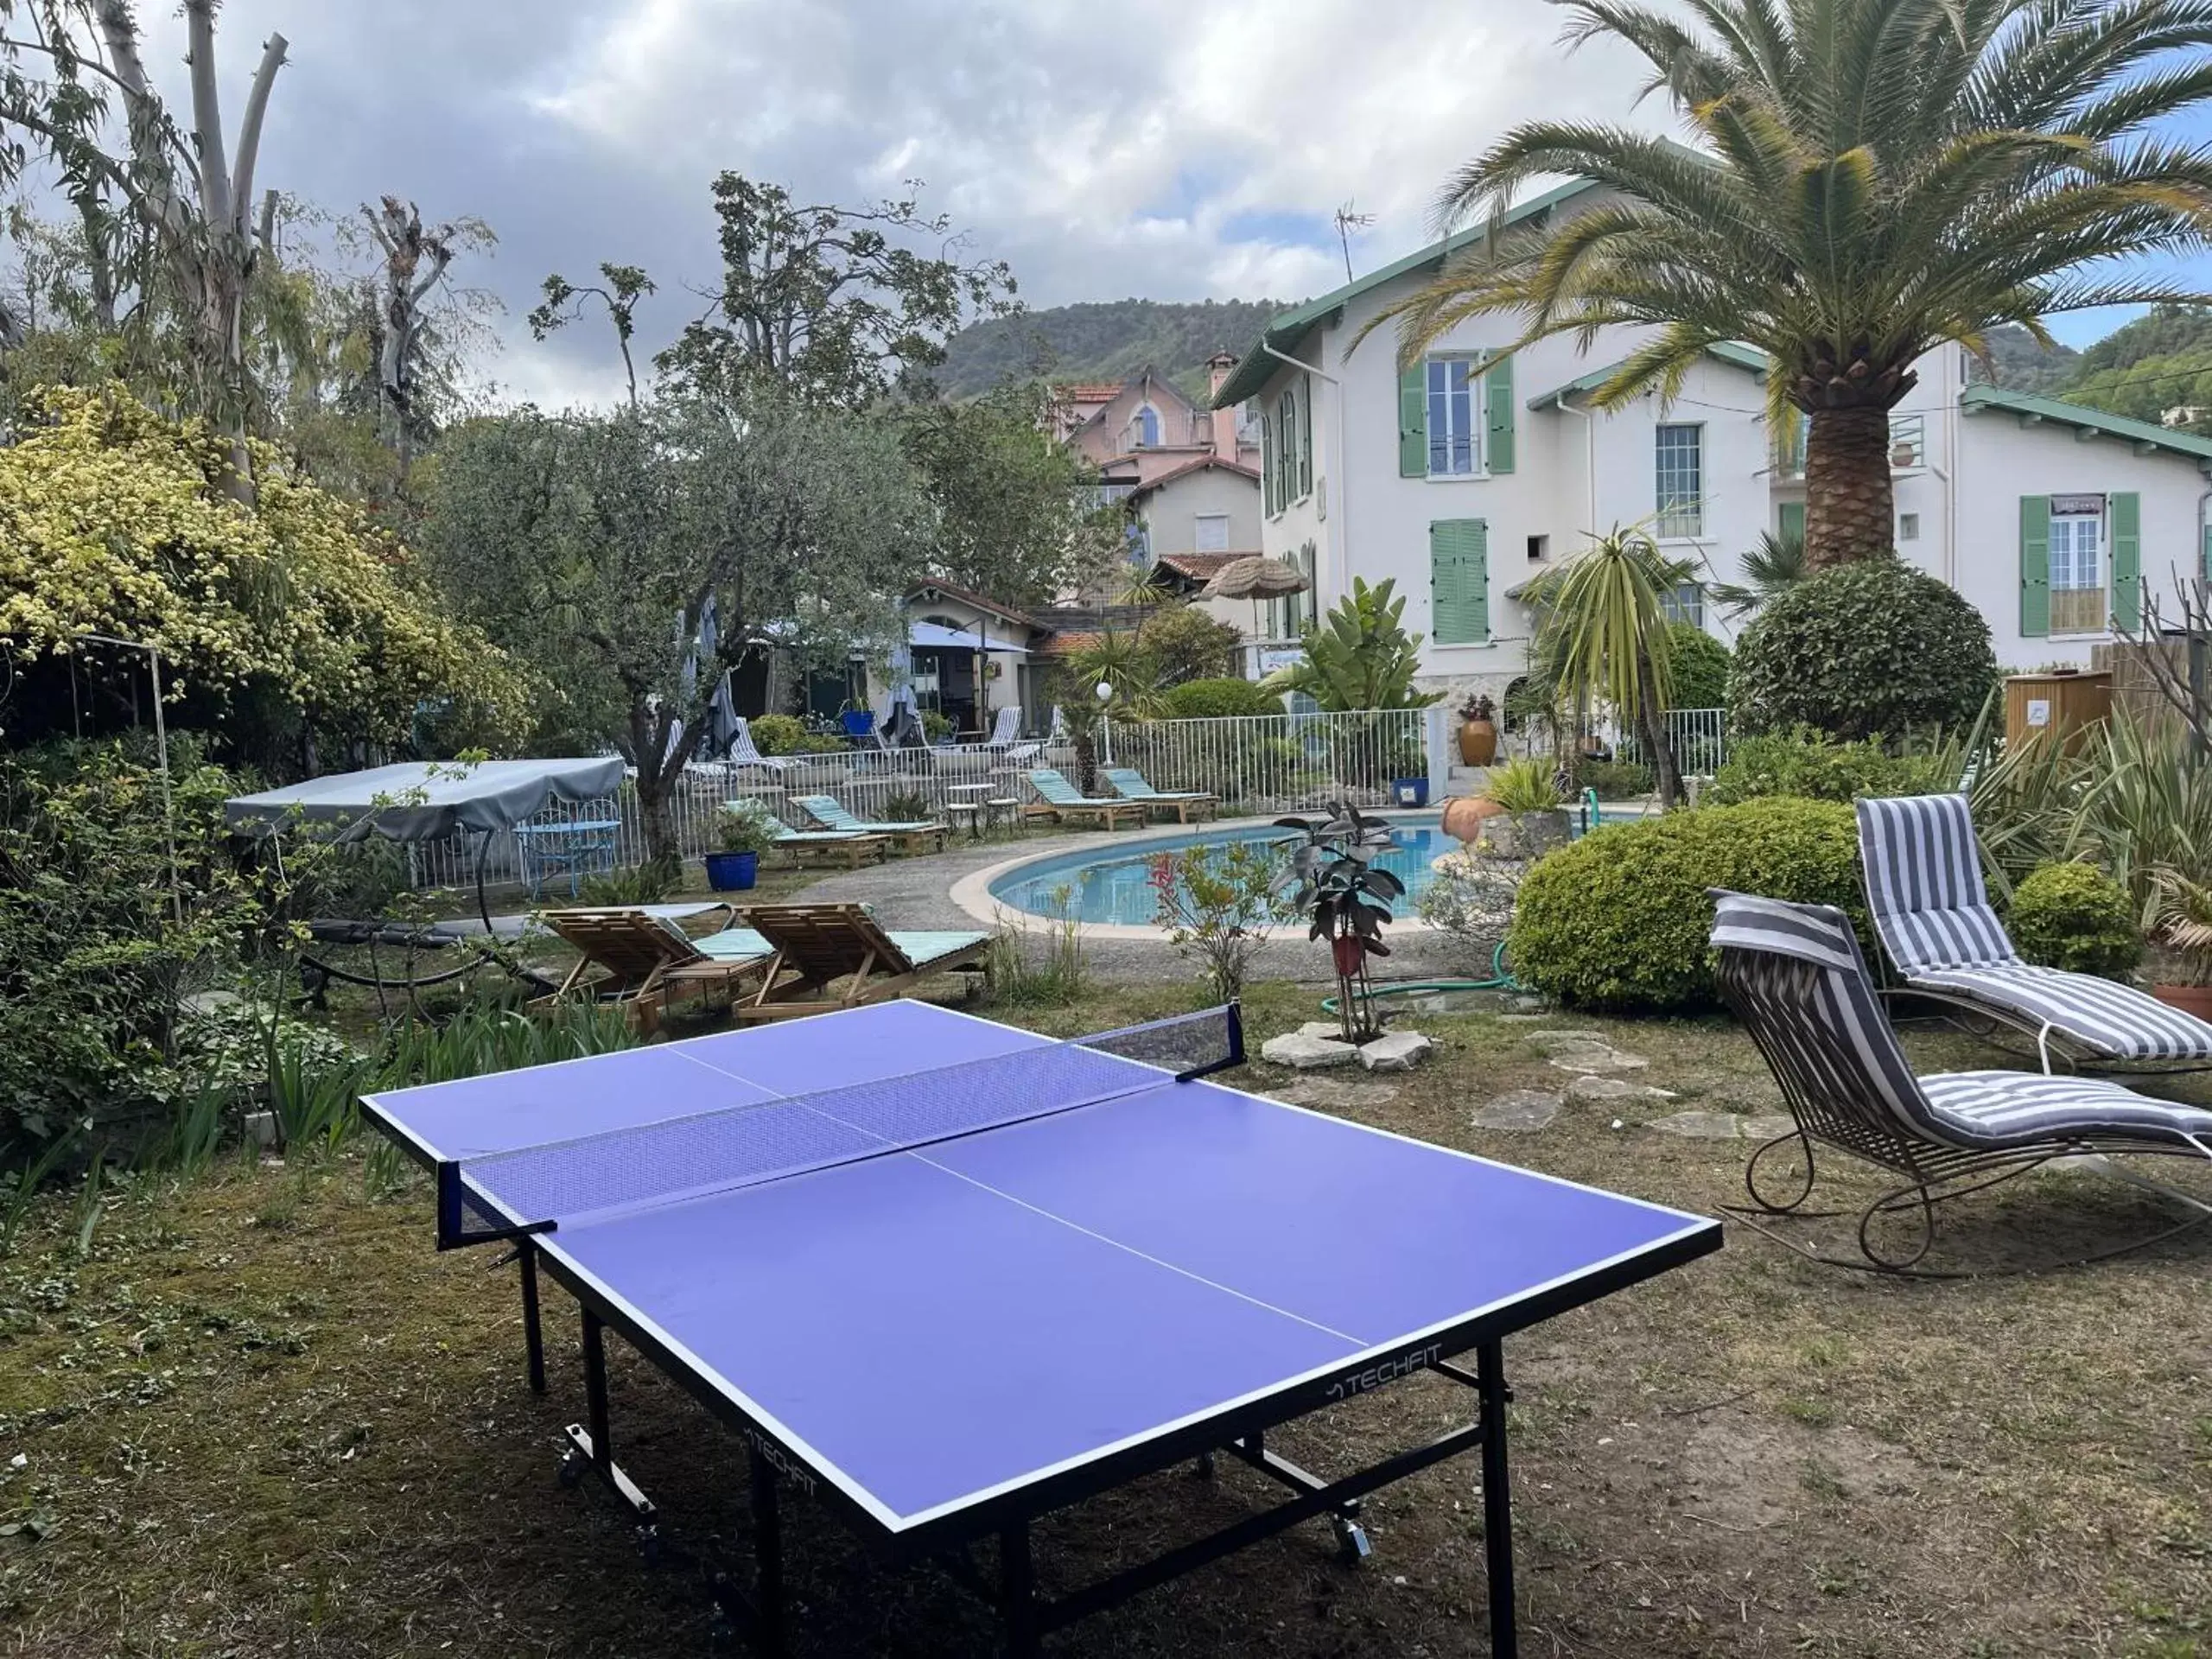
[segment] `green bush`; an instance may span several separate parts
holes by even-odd
[[[1573,767],[1575,789],[1595,789],[1601,801],[1626,799],[1650,793],[1656,785],[1651,768],[1637,762],[1605,761],[1585,756],[1578,758]]]
[[[2142,958],[2143,943],[2126,891],[2110,877],[2088,863],[2072,862],[2044,865],[2036,870],[2016,888],[2007,927],[2024,958],[2039,965],[2123,980]]]
[[[1970,603],[1946,584],[1894,558],[1863,560],[1811,575],[1768,601],[1738,643],[1730,683],[1730,709],[1738,733],[1785,731],[1804,723],[1847,738],[1904,734],[1916,728],[1968,723],[1979,714],[1996,675],[1988,625]]]
[[[1681,709],[1719,709],[1726,707],[1732,659],[1727,647],[1701,628],[1688,622],[1675,622],[1668,627],[1671,650],[1671,680],[1669,707]]]
[[[822,746],[820,741],[813,738],[800,718],[788,715],[773,714],[760,715],[749,721],[749,728],[759,753],[771,757],[806,752]]]
[[[1197,678],[1170,688],[1161,696],[1168,716],[1175,718],[1208,718],[1278,715],[1285,712],[1281,696],[1263,691],[1258,683],[1240,677]]]
[[[1847,802],[1864,797],[1889,797],[1942,792],[1959,786],[1957,756],[1945,753],[1891,754],[1879,738],[1841,741],[1810,726],[1791,731],[1746,737],[1736,742],[1703,798],[1710,804],[1721,805],[1776,796]]]
[[[1853,814],[1841,804],[1780,798],[1708,807],[1599,829],[1535,862],[1521,886],[1507,945],[1515,976],[1567,1004],[1627,1012],[1656,1014],[1695,1011],[1718,1001],[1707,942],[1713,912],[1707,889],[1718,887],[1786,899],[1834,905],[1851,913],[1864,939],[1871,938],[1860,896]]]

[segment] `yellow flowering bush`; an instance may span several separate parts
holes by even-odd
[[[531,696],[527,676],[475,629],[453,620],[416,582],[409,550],[354,505],[289,473],[272,450],[257,449],[257,499],[249,507],[226,493],[226,446],[197,421],[177,423],[145,407],[118,384],[99,389],[46,388],[29,395],[18,442],[0,450],[0,642],[33,660],[89,632],[111,634],[155,646],[178,696],[218,704],[252,683],[297,704],[309,724],[327,734],[385,741],[403,735],[423,701],[448,701],[479,732],[504,735],[524,728]]]

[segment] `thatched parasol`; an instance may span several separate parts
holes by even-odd
[[[1201,591],[1201,598],[1251,599],[1254,605],[1253,639],[1259,639],[1258,601],[1305,591],[1309,583],[1300,571],[1281,561],[1257,554],[1230,560]]]

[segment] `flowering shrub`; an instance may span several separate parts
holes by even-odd
[[[1284,912],[1276,895],[1281,864],[1273,849],[1259,842],[1240,841],[1213,848],[1192,847],[1159,854],[1151,861],[1150,880],[1157,897],[1156,919],[1179,952],[1201,960],[1216,998],[1225,1002],[1240,995],[1252,961]]]

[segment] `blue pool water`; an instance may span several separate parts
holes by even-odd
[[[1160,853],[1195,846],[1221,846],[1235,841],[1279,843],[1285,861],[1299,837],[1269,824],[1234,829],[1209,829],[1147,840],[1141,849],[1102,845],[1025,865],[991,884],[991,897],[1013,908],[1052,918],[1071,917],[1083,923],[1148,926],[1155,924],[1158,900],[1151,881],[1152,862]],[[1459,842],[1442,832],[1437,818],[1402,818],[1390,821],[1393,848],[1376,861],[1403,881],[1408,892],[1391,906],[1398,917],[1412,917],[1417,899],[1433,879],[1432,862],[1443,854],[1460,850]],[[1601,808],[1601,820],[1616,823],[1640,816],[1636,808]],[[1573,818],[1573,834],[1580,834],[1580,813]]]
[[[1147,842],[1142,850],[1088,849],[1024,867],[992,885],[991,896],[1011,907],[1046,916],[1070,916],[1084,923],[1148,926],[1154,923],[1158,899],[1151,881],[1152,861],[1160,853],[1195,845],[1220,846],[1234,841],[1280,843],[1285,864],[1297,836],[1268,825],[1239,830],[1213,830]],[[1431,879],[1431,864],[1438,855],[1459,849],[1457,841],[1443,835],[1436,821],[1402,821],[1391,824],[1393,848],[1375,861],[1405,882],[1408,893],[1393,906],[1397,915],[1413,915],[1413,902]]]

